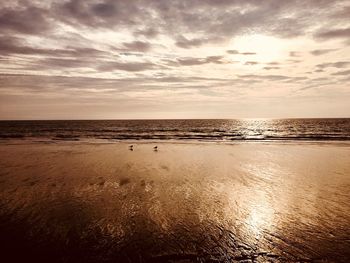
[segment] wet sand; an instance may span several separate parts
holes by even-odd
[[[350,262],[350,144],[325,143],[321,144],[241,143],[231,145],[208,143],[159,143],[159,151],[153,151],[153,143],[136,143],[132,152],[126,143],[113,143],[107,144],[72,142],[42,143],[3,143],[0,147],[0,252],[3,262],[22,262],[31,260],[35,262]]]

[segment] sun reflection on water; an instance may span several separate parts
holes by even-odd
[[[252,204],[248,209],[248,216],[246,219],[246,225],[250,235],[255,238],[259,238],[263,235],[264,231],[268,231],[269,232],[272,230],[273,226],[274,215],[274,211],[267,203],[263,201],[263,202],[259,201],[261,202],[257,204]]]
[[[274,187],[273,181],[278,180],[279,170],[270,163],[254,164],[249,162],[240,167],[245,171],[244,176],[244,185],[234,185],[237,190],[229,193],[230,206],[235,208],[239,216],[242,220],[243,224],[241,225],[244,235],[252,240],[257,240],[264,236],[264,233],[273,233],[276,227],[278,216],[275,212],[278,207],[283,206],[283,200],[281,203],[276,199],[278,195],[280,201],[285,199],[282,192]],[[258,128],[261,123],[260,120],[256,123]],[[251,126],[253,126],[250,121]]]
[[[240,129],[244,138],[249,139],[262,139],[267,136],[271,135],[271,132],[275,129],[274,120],[270,119],[266,119],[260,118],[258,119],[244,119],[240,120],[241,125]]]

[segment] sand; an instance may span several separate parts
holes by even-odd
[[[0,143],[0,235],[3,257],[14,260],[33,259],[37,262],[256,262],[316,261],[350,262],[350,144],[330,143],[315,144],[307,143],[239,143],[230,145],[210,143],[158,143],[159,151],[153,151],[154,144],[142,142],[134,143],[134,151],[129,150],[127,143],[101,143],[73,142],[37,143],[7,141]]]

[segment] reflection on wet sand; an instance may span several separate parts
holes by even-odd
[[[0,149],[0,236],[3,256],[14,261],[33,259],[37,262],[255,262],[316,261],[347,262],[350,258],[350,196],[348,191],[350,183],[350,147],[334,144],[325,145],[255,144],[218,145],[214,144],[162,144],[158,152],[154,152],[151,144],[140,144],[129,152],[127,144],[96,144],[60,143],[53,144],[3,145]]]

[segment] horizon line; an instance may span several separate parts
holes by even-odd
[[[136,118],[128,119],[124,118],[116,119],[108,119],[110,118],[102,119],[49,119],[0,119],[0,122],[11,121],[138,121],[145,120],[143,121],[165,120],[256,120],[262,120],[267,119],[271,120],[294,119],[350,119],[350,117],[288,117],[284,118],[282,117],[276,118],[262,117],[258,117],[254,118],[250,117],[248,118],[149,118],[151,119],[143,118],[145,119],[140,118]]]

